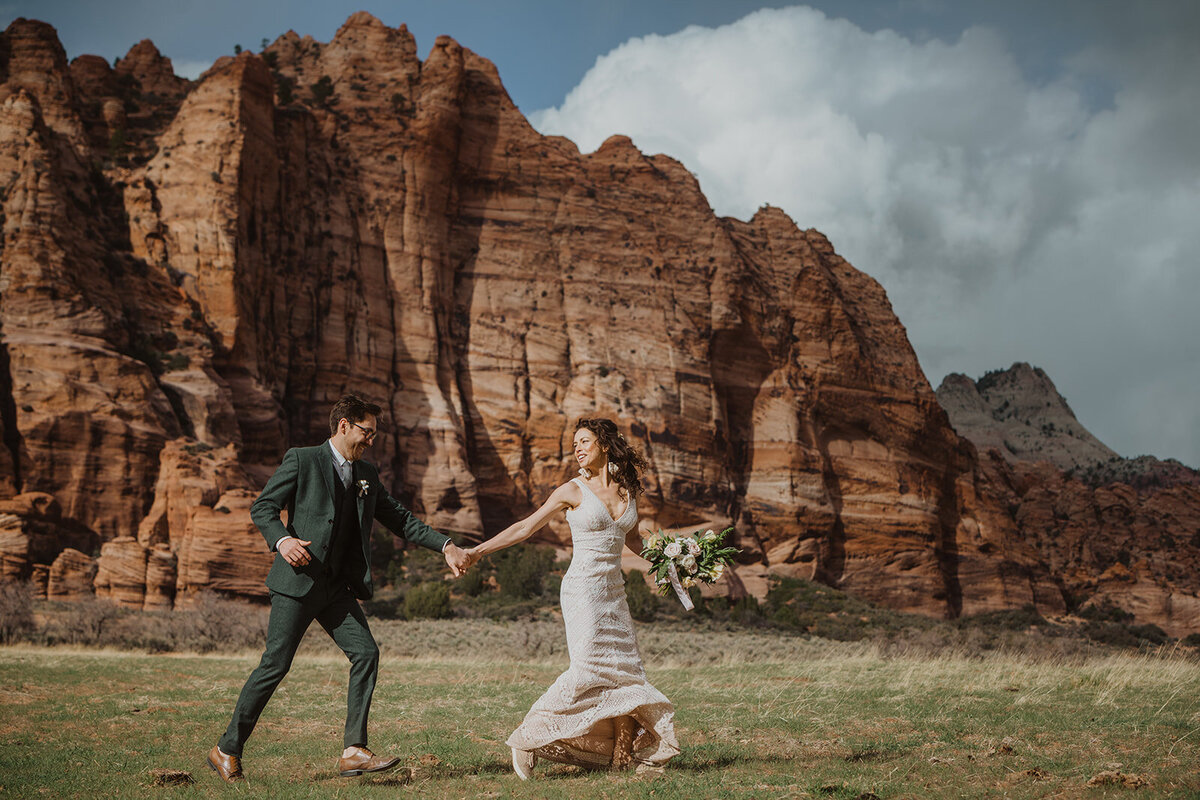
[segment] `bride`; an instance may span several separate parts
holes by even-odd
[[[621,436],[612,420],[584,419],[577,422],[573,449],[582,476],[558,487],[535,513],[468,551],[472,561],[528,539],[560,511],[565,511],[572,535],[573,557],[561,585],[561,608],[566,629],[570,666],[535,703],[509,739],[515,772],[523,780],[528,779],[539,758],[591,768],[625,769],[635,764],[659,767],[679,752],[673,725],[674,708],[667,698],[647,681],[632,625],[620,569],[622,545],[641,553],[636,495],[641,492],[638,473],[647,463]]]

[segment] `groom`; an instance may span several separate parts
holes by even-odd
[[[469,567],[469,555],[415,517],[382,487],[376,467],[360,458],[375,438],[381,408],[350,393],[335,403],[330,415],[331,438],[318,446],[290,449],[251,508],[251,517],[276,555],[266,581],[272,599],[265,652],[241,692],[227,730],[208,755],[208,764],[226,782],[240,781],[242,748],[273,692],[288,671],[300,641],[313,620],[317,620],[351,661],[343,754],[337,766],[341,777],[393,769],[401,759],[378,756],[367,749],[367,717],[377,674],[379,651],[357,599],[369,599],[373,592],[369,560],[370,533],[375,519],[404,539],[443,553],[455,577]],[[286,527],[279,517],[286,508],[289,517]]]

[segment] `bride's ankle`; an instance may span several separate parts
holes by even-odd
[[[624,769],[629,767],[632,763],[633,736],[635,728],[635,722],[631,716],[625,715],[614,720],[614,729],[613,750],[611,764],[612,769]]]

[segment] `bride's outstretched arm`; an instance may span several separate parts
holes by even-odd
[[[577,506],[581,498],[581,490],[573,483],[567,483],[557,488],[539,509],[528,517],[513,524],[492,538],[468,550],[473,562],[479,558],[526,540],[545,525],[554,514]]]

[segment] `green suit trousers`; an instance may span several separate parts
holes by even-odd
[[[259,664],[247,680],[238,699],[231,722],[218,744],[222,752],[241,757],[244,743],[252,732],[265,706],[288,671],[297,648],[310,624],[316,620],[349,658],[351,664],[347,704],[344,746],[367,746],[367,720],[378,671],[379,651],[360,605],[344,583],[336,588],[322,580],[304,598],[295,598],[273,592],[266,648]]]

